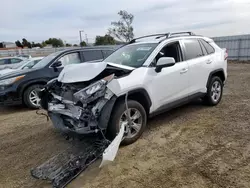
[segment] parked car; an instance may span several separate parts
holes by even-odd
[[[25,59],[26,58],[16,57],[6,57],[4,58],[0,58],[0,70],[2,69],[9,68],[13,68],[17,67],[21,65]]]
[[[48,113],[53,123],[54,127],[67,134],[73,132],[79,134],[84,134],[97,133],[102,131],[112,139],[117,135],[121,127],[125,127],[125,133],[122,144],[130,144],[136,141],[141,135],[145,129],[148,117],[151,117],[162,112],[186,103],[194,99],[201,98],[207,104],[211,106],[217,105],[221,100],[223,91],[223,87],[227,77],[227,56],[226,52],[216,45],[212,39],[201,36],[197,36],[190,32],[179,33],[157,34],[132,40],[130,43],[120,48],[100,63],[89,63],[67,66],[60,74],[58,78],[50,81],[40,93],[41,99],[41,105]],[[152,38],[148,41],[145,41],[146,38]]]
[[[73,49],[61,51],[53,53],[48,56],[44,58],[30,69],[23,69],[18,71],[12,72],[6,75],[2,75],[0,78],[0,105],[5,105],[24,104],[31,108],[39,108],[39,102],[40,100],[36,92],[41,88],[50,80],[58,76],[61,71],[66,65],[73,64],[79,64],[83,62],[90,61],[101,61],[111,53],[113,52],[113,47],[94,47],[92,48],[88,47],[85,48]]]
[[[8,68],[1,70],[0,71],[0,76],[5,75],[3,74],[8,74],[8,73],[24,69],[29,68],[31,68],[41,60],[45,57],[34,57],[36,58],[31,58],[23,61],[22,64],[21,64],[18,66],[14,68]]]
[[[30,55],[20,54],[15,57],[20,57],[28,59],[32,58],[32,56]]]

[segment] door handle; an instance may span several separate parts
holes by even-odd
[[[183,68],[180,73],[183,74],[187,72],[188,70],[188,68]]]
[[[212,60],[207,60],[206,62],[207,64],[211,64],[212,62]]]

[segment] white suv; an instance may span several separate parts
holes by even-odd
[[[227,52],[218,47],[209,37],[197,36],[190,32],[177,33],[157,34],[134,39],[128,44],[121,47],[109,56],[102,62],[97,63],[93,62],[66,66],[61,73],[58,78],[50,81],[40,94],[42,107],[47,110],[55,128],[67,133],[73,132],[78,134],[105,133],[111,140],[116,136],[123,124],[126,130],[122,144],[130,144],[136,141],[141,135],[145,129],[148,117],[155,115],[188,102],[196,98],[201,98],[209,105],[213,106],[218,104],[222,97],[223,87],[227,77]]]

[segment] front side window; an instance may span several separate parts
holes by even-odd
[[[178,42],[174,42],[169,44],[168,44],[161,49],[161,50],[156,56],[152,64],[150,65],[152,66],[156,66],[158,60],[162,57],[170,57],[174,58],[176,63],[181,62],[182,60],[182,56],[180,43]]]
[[[188,60],[197,58],[203,56],[203,53],[200,45],[198,40],[196,39],[185,39],[184,41],[186,52],[186,59]]]
[[[61,61],[63,67],[64,66],[71,64],[77,64],[81,63],[81,60],[79,52],[75,52],[73,53],[67,54],[63,56],[59,59],[57,60],[60,61]]]
[[[83,53],[85,61],[89,61],[102,60],[103,58],[103,56],[101,50],[90,50],[88,51],[84,51]]]
[[[11,65],[12,64],[18,63],[22,61],[21,59],[13,58],[9,61],[11,61]]]
[[[127,45],[121,48],[114,52],[104,60],[104,61],[112,63],[124,65],[133,67],[137,68],[142,66],[149,56],[151,54],[158,44],[159,43],[145,43],[141,44],[135,44]]]

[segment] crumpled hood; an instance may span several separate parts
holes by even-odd
[[[135,68],[127,66],[112,63],[104,62],[97,62],[95,63],[94,62],[90,63],[72,64],[65,66],[65,67],[61,72],[59,75],[58,80],[59,82],[66,83],[70,83],[79,82],[88,81],[94,78],[102,72],[108,65],[122,69],[129,70],[134,70]]]

